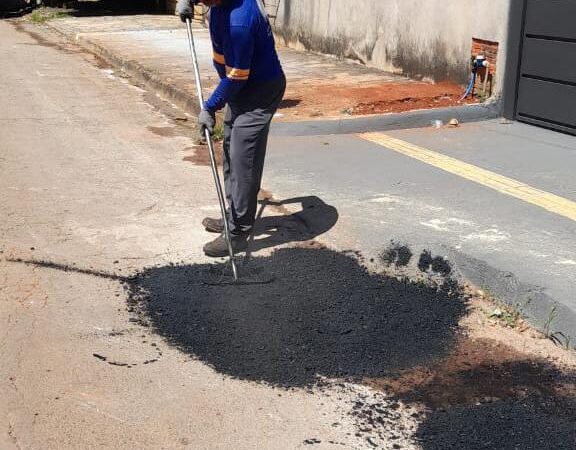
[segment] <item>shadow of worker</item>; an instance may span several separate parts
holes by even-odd
[[[279,201],[266,199],[261,201],[261,205],[249,244],[249,252],[256,252],[263,249],[290,243],[309,241],[329,231],[337,223],[339,216],[337,209],[315,196],[305,196]],[[286,214],[285,209],[288,205],[301,204],[301,211]],[[273,208],[282,214],[270,215],[263,217],[264,211],[268,208]]]

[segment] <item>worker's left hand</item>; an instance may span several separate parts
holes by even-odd
[[[178,0],[176,5],[175,12],[180,18],[183,23],[188,19],[192,20],[194,17],[194,9],[191,0]]]
[[[211,136],[213,134],[216,123],[215,113],[202,109],[198,117],[198,126],[199,124],[201,134],[204,135],[207,129]]]

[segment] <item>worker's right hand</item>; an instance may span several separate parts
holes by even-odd
[[[194,16],[194,9],[191,0],[178,0],[176,5],[175,12],[180,18],[182,22],[186,22],[187,19],[193,20]]]
[[[198,123],[202,137],[205,133],[205,130],[209,130],[208,131],[211,136],[213,134],[216,123],[215,113],[202,109],[198,117]]]

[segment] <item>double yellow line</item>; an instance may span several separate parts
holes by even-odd
[[[381,133],[366,133],[358,136],[361,138],[425,163],[510,196],[534,205],[561,216],[576,221],[576,202],[536,188],[514,179],[509,178],[453,158]]]

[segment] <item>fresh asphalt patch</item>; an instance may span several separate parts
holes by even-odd
[[[48,261],[13,259],[7,261],[119,281],[126,290],[130,322],[147,327],[183,352],[227,376],[286,389],[304,388],[342,400],[341,412],[355,423],[357,437],[366,443],[366,448],[400,448],[495,450],[566,450],[576,448],[576,371],[560,367],[546,359],[525,354],[495,339],[471,339],[458,325],[469,312],[470,298],[452,278],[449,262],[424,251],[417,259],[409,247],[393,242],[379,254],[383,271],[366,269],[358,252],[340,252],[316,246],[279,249],[269,256],[251,259],[252,268],[274,277],[274,283],[263,285],[211,285],[222,276],[221,264],[174,264],[147,268],[129,276]],[[392,267],[403,268],[411,264],[427,275],[419,281],[393,275]],[[105,363],[127,368],[134,365],[95,352],[92,356]],[[312,435],[303,445],[316,445],[323,442]]]
[[[218,372],[239,379],[266,383],[283,388],[323,388],[337,396],[346,391],[344,383],[367,384],[377,388],[374,393],[358,396],[346,412],[356,423],[358,436],[366,441],[368,447],[399,448],[416,443],[424,450],[449,449],[573,449],[576,442],[576,404],[570,394],[559,393],[559,385],[574,387],[575,375],[564,373],[549,363],[514,353],[505,345],[494,347],[494,343],[470,340],[459,331],[458,323],[468,312],[468,298],[449,275],[451,270],[448,262],[424,251],[416,263],[419,269],[445,282],[416,281],[370,271],[360,263],[357,254],[318,248],[295,247],[278,250],[268,257],[257,258],[252,262],[275,278],[275,283],[261,286],[210,286],[205,283],[219,274],[218,269],[209,264],[180,264],[146,269],[125,283],[129,296],[129,308],[141,321],[185,353],[209,365]],[[406,266],[412,258],[411,249],[393,243],[381,255],[381,264],[388,266]],[[395,388],[385,383],[403,378]],[[411,422],[418,423],[410,433],[405,426]],[[414,441],[405,441],[407,432]]]
[[[213,286],[205,283],[215,278],[215,265],[209,264],[173,265],[147,269],[127,281],[130,310],[171,344],[222,373],[236,378],[266,383],[287,388],[317,385],[322,379],[359,380],[365,377],[381,377],[398,370],[424,364],[446,354],[453,345],[459,320],[467,312],[466,301],[458,290],[451,284],[445,289],[406,279],[402,280],[368,271],[352,255],[327,249],[297,247],[278,250],[268,257],[257,258],[251,263],[259,266],[276,280],[271,284],[246,286]]]
[[[536,396],[519,400],[477,405],[460,406],[445,410],[438,410],[431,413],[420,426],[416,436],[421,442],[422,450],[539,450],[573,450],[576,446],[576,408],[559,405],[554,402],[544,400],[540,397]]]

